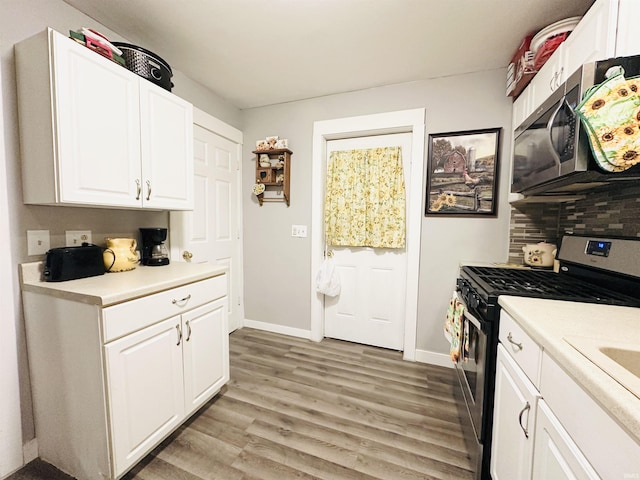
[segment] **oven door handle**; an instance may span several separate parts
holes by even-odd
[[[465,309],[464,313],[464,317],[471,323],[479,330],[484,332],[485,330],[481,321],[480,321],[474,316],[470,313],[463,299],[458,291],[456,291],[456,299],[464,305]]]

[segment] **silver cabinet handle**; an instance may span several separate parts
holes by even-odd
[[[524,413],[530,411],[531,407],[528,401],[527,400],[525,407],[520,411],[518,420],[521,428],[524,432],[525,438],[528,438],[528,423],[529,415],[527,415],[527,427],[523,426],[522,423],[522,418]]]
[[[149,180],[146,181],[147,187],[147,195],[146,200],[148,201],[150,200],[151,192],[152,192],[151,185]]]
[[[188,321],[186,322],[187,330],[187,336],[185,339],[185,340],[187,343],[190,339],[192,330],[191,329],[190,321]]]
[[[190,294],[185,297],[182,297],[184,298],[178,300],[174,299],[172,300],[172,304],[175,304],[187,302],[191,298],[191,294]]]
[[[137,189],[136,197],[136,200],[140,200],[141,193],[142,189],[141,187],[140,180],[138,179],[135,180]]]
[[[178,340],[176,345],[179,346],[181,342],[182,338],[182,331],[180,327],[180,324],[177,324],[176,327],[178,335]]]
[[[512,337],[511,331],[510,333],[509,331],[507,338],[508,341],[515,346],[520,350],[524,349],[522,343],[515,342]]]

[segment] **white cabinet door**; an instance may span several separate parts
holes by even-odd
[[[599,480],[600,478],[549,408],[543,399],[538,403],[538,411],[535,432],[535,441],[533,465],[533,480]]]
[[[630,56],[640,54],[640,29],[638,29],[638,18],[640,18],[640,3],[636,0],[619,0],[618,9],[618,23],[616,43],[616,56]]]
[[[146,208],[177,210],[193,210],[194,173],[193,161],[193,117],[191,104],[149,82],[140,80],[140,104],[143,183],[143,204]]]
[[[140,178],[140,126],[138,88],[138,79],[127,70],[106,60],[101,56],[55,32],[51,32],[53,69],[55,78],[53,96],[57,123],[58,201],[62,203],[119,206],[140,206],[140,201],[136,199],[136,180]],[[39,183],[43,179],[33,179]]]
[[[181,325],[180,316],[175,316],[115,341],[105,346],[108,394],[110,410],[112,453],[115,474],[119,475],[134,464],[184,419],[183,361],[182,356]]]
[[[513,102],[512,113],[512,129],[515,131],[522,123],[528,116],[530,112],[530,94],[531,90],[525,89],[517,99]]]
[[[226,297],[192,310],[182,316],[184,337],[184,374],[186,415],[189,415],[204,403],[229,380],[229,353],[227,318],[227,301]]]
[[[597,0],[584,16],[574,31],[570,34],[562,45],[564,50],[562,71],[560,78],[562,83],[583,64],[612,57],[615,55],[618,0]]]
[[[558,88],[561,83],[560,76],[562,67],[563,45],[562,43],[551,57],[547,61],[536,74],[527,87],[529,98],[529,113],[531,113],[538,107]]]
[[[497,358],[495,392],[492,448],[490,469],[493,480],[511,480],[530,479],[532,462],[533,446],[533,437],[536,418],[537,402],[540,396],[536,389],[500,344]]]

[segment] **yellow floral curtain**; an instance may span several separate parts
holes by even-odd
[[[328,165],[325,204],[325,229],[327,245],[340,246],[365,246],[381,248],[404,248],[406,228],[405,217],[405,207],[406,199],[401,147],[378,148],[331,152]]]

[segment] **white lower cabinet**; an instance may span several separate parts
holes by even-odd
[[[493,480],[514,480],[531,478],[531,468],[534,444],[534,432],[538,400],[541,396],[535,387],[500,343],[498,350],[496,372],[493,431],[491,466],[490,470]]]
[[[216,393],[228,378],[228,347],[225,318],[226,301],[221,299],[192,310],[182,315],[173,317],[105,345],[108,393],[111,415],[112,440],[116,473],[124,472],[178,425]]]
[[[229,379],[229,354],[227,318],[227,280],[224,274],[107,307],[26,291],[23,296],[39,456],[79,480],[100,480],[120,478],[201,406],[215,395]]]
[[[600,478],[555,416],[544,400],[540,400],[538,406],[538,412],[535,431],[535,454],[533,460],[533,479],[540,480],[596,480]]]
[[[491,467],[492,480],[559,480],[568,479],[579,480],[586,479],[595,480],[600,478],[585,456],[551,409],[544,394],[555,397],[557,392],[571,392],[570,388],[580,388],[572,381],[564,377],[558,390],[554,385],[559,377],[558,373],[550,370],[551,366],[559,368],[543,350],[506,311],[502,309],[501,314],[496,372]],[[585,407],[585,401],[573,405],[574,410]],[[575,394],[570,396],[570,402],[578,398]]]

